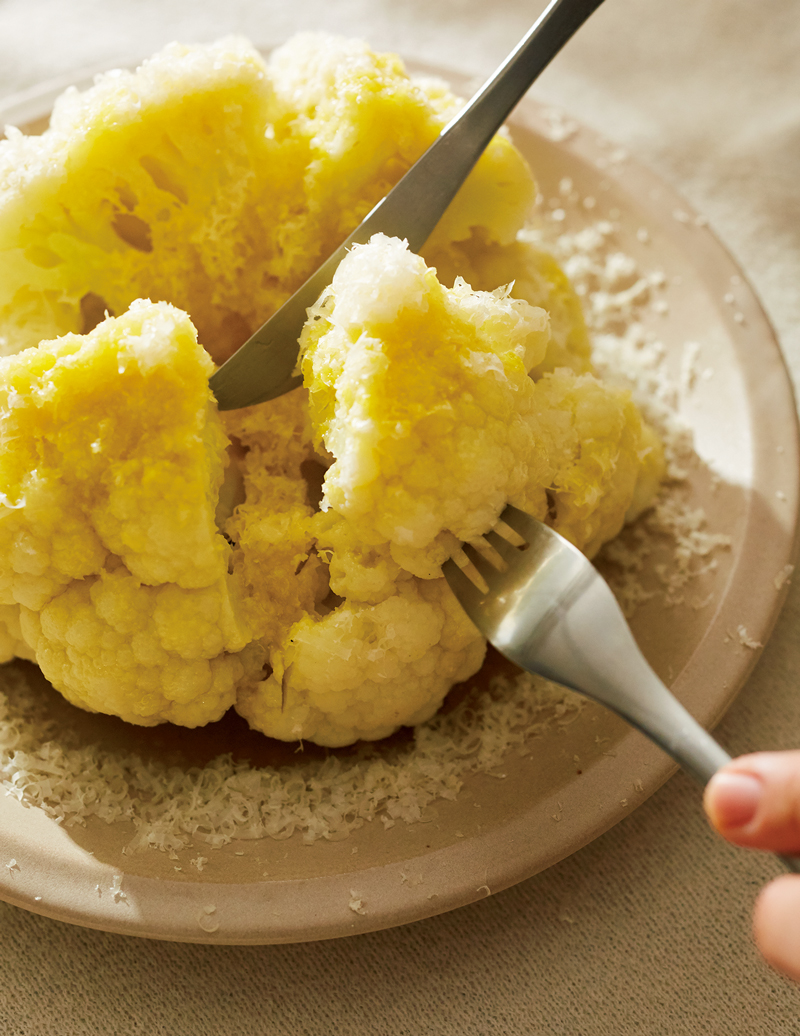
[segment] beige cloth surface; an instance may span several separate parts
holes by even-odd
[[[142,941],[71,927],[0,904],[0,1031],[7,1036],[110,1034],[221,1036],[268,1033],[406,1036],[551,1033],[567,1036],[743,1036],[800,1034],[800,990],[763,966],[750,942],[749,913],[757,889],[780,869],[773,859],[720,846],[701,816],[697,789],[680,774],[616,828],[552,870],[473,906],[403,928],[335,942],[262,948],[208,947]],[[672,183],[702,213],[739,261],[767,307],[795,378],[800,374],[800,14],[795,0],[608,0],[534,90],[623,145]],[[298,29],[317,28],[365,36],[375,45],[469,72],[487,73],[534,20],[542,0],[225,0],[0,0],[0,94],[22,89],[63,70],[150,52],[172,38],[208,39],[228,31],[243,31],[258,43],[279,42]],[[800,696],[797,692],[799,580],[756,670],[717,733],[733,752],[800,745]]]

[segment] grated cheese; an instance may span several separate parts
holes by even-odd
[[[123,902],[127,900],[126,893],[122,891],[121,887],[122,883],[122,874],[114,874],[110,888],[111,893],[115,903]]]
[[[432,801],[455,799],[468,775],[481,771],[501,778],[509,750],[526,755],[532,742],[550,729],[566,728],[582,710],[583,698],[527,673],[513,679],[495,678],[486,692],[466,698],[456,708],[415,729],[412,747],[388,747],[379,755],[363,759],[333,755],[289,768],[253,767],[223,754],[203,767],[181,768],[110,752],[101,745],[70,744],[39,707],[20,669],[8,666],[0,695],[0,781],[7,793],[68,827],[96,818],[107,823],[129,821],[135,830],[127,852],[157,847],[176,861],[178,852],[198,845],[215,849],[236,839],[341,839],[379,816],[384,828],[427,820]],[[569,178],[563,178],[542,228],[525,230],[521,236],[553,251],[582,297],[594,345],[594,361],[603,378],[626,387],[665,443],[669,484],[654,509],[601,553],[607,576],[627,615],[656,594],[669,606],[682,605],[688,583],[716,566],[715,552],[730,545],[730,537],[707,530],[704,512],[691,506],[685,478],[693,457],[691,432],[675,413],[682,394],[694,386],[699,343],[686,343],[678,384],[664,372],[665,345],[642,323],[647,312],[666,312],[668,306],[659,293],[669,284],[662,270],[645,271],[617,244],[616,212],[573,230],[573,209],[585,218],[598,207],[594,197],[582,198]],[[671,562],[656,567],[656,588],[643,586],[641,574],[656,544],[673,543]],[[565,140],[577,129],[557,112],[548,116],[553,139]],[[217,930],[211,906],[197,920],[208,932]],[[125,899],[119,874],[110,888],[116,902]],[[360,896],[353,891],[349,909],[365,913]],[[789,565],[774,579],[776,590],[791,576]],[[201,873],[209,859],[200,854],[189,862]],[[740,644],[760,647],[739,627]],[[651,238],[645,227],[635,234],[642,244]],[[417,884],[423,879],[403,877],[404,883]]]
[[[738,642],[743,646],[753,650],[757,649],[763,646],[761,642],[757,641],[750,637],[746,628],[741,624],[737,629]]]
[[[350,895],[351,897],[348,905],[350,910],[360,915],[365,915],[367,911],[364,906],[360,894],[353,890],[350,890]]]
[[[206,905],[200,912],[197,919],[199,927],[205,932],[211,934],[219,930],[220,924],[213,916],[216,911],[216,906],[212,905]]]
[[[413,747],[388,749],[385,755],[367,760],[349,759],[334,755],[290,768],[255,768],[222,755],[205,766],[183,769],[110,752],[101,745],[68,746],[56,740],[44,714],[32,710],[33,696],[21,670],[7,667],[5,693],[0,693],[0,778],[7,793],[70,827],[96,817],[106,822],[131,821],[136,831],[128,850],[154,847],[173,853],[199,843],[214,849],[237,839],[288,838],[297,833],[306,842],[343,837],[380,815],[385,827],[424,820],[426,810],[435,799],[455,799],[468,773],[496,770],[508,750],[542,734],[557,723],[564,726],[576,718],[584,704],[581,698],[540,678],[523,674],[513,681],[496,678],[486,692],[416,729]],[[208,862],[207,857],[199,855],[190,862],[200,872]]]

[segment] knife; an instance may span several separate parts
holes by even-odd
[[[235,409],[273,399],[297,387],[303,379],[297,372],[298,340],[309,309],[332,280],[337,267],[353,244],[365,244],[376,232],[407,240],[410,250],[418,253],[487,145],[535,79],[603,0],[553,0],[508,57],[457,115],[446,125],[437,139],[388,194],[300,288],[211,376],[209,383],[221,411]]]

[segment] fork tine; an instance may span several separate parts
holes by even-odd
[[[449,559],[442,564],[442,572],[451,589],[469,616],[473,618],[475,612],[478,608],[485,595],[456,563],[453,559]]]
[[[506,523],[510,528],[521,536],[530,544],[535,540],[540,524],[537,520],[525,512],[509,504],[500,515],[500,520]]]
[[[486,583],[491,590],[492,585],[502,573],[485,557],[471,544],[464,543],[462,548],[466,556]]]
[[[510,566],[519,562],[520,558],[520,549],[512,544],[494,529],[484,535],[484,539],[493,547],[504,561]]]

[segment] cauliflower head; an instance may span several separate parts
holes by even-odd
[[[590,554],[651,500],[662,471],[661,447],[628,398],[595,380],[579,300],[553,258],[536,248],[522,228],[535,192],[532,174],[504,131],[493,139],[418,257],[399,242],[380,237],[349,255],[312,314],[301,339],[304,388],[261,406],[219,416],[207,385],[208,375],[291,295],[435,139],[461,104],[438,79],[411,79],[396,56],[375,53],[363,42],[303,33],[265,59],[236,36],[205,46],[170,45],[135,71],[108,73],[83,94],[71,89],[56,104],[49,129],[39,137],[12,131],[0,145],[0,660],[27,657],[74,704],[146,725],[167,721],[192,726],[215,720],[231,705],[266,735],[338,746],[430,717],[452,685],[478,669],[486,646],[441,579],[440,564],[459,544],[486,531],[508,500],[549,521]]]

